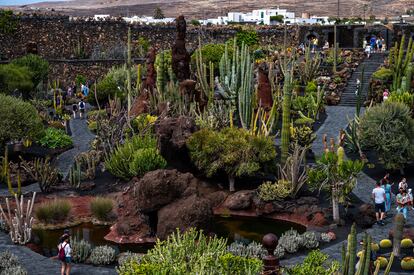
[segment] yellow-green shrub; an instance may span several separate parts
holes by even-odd
[[[108,220],[110,214],[113,208],[113,200],[109,198],[99,197],[95,197],[90,203],[90,208],[93,215],[99,220],[103,221]]]

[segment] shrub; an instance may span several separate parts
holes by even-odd
[[[295,253],[298,251],[302,244],[302,239],[298,232],[296,230],[290,229],[290,230],[283,233],[279,240],[279,245],[288,253]]]
[[[92,264],[97,265],[107,265],[112,263],[116,260],[115,259],[116,254],[115,249],[109,246],[105,245],[106,246],[101,246],[95,247],[92,251],[89,259]]]
[[[31,178],[35,179],[37,181],[42,192],[49,192],[53,186],[57,185],[61,178],[59,171],[54,167],[52,165],[48,157],[44,159],[37,158],[32,161],[28,162],[21,158],[20,166],[25,172],[29,174]]]
[[[359,127],[361,145],[365,148],[372,148],[377,154],[380,162],[383,163],[386,169],[403,169],[406,164],[411,161],[414,156],[414,121],[411,117],[410,110],[407,106],[402,103],[394,102],[387,102],[383,104],[375,106],[366,111],[360,122]]]
[[[71,146],[73,143],[71,137],[66,134],[65,131],[59,129],[53,128],[49,127],[51,128],[47,128],[45,132],[43,137],[39,140],[39,143],[43,146],[54,149],[59,148],[65,148]]]
[[[119,255],[118,260],[118,265],[121,266],[127,263],[128,262],[133,261],[137,263],[140,263],[143,256],[142,254],[138,253],[133,253],[129,251],[128,251],[124,253],[121,254],[123,255]]]
[[[17,266],[9,267],[1,271],[0,275],[26,275],[28,274],[26,270],[26,269],[19,265],[20,266]]]
[[[33,83],[31,79],[32,76],[30,72],[27,67],[23,67],[12,64],[7,64],[5,65],[0,65],[0,92],[8,94],[12,94],[16,90],[20,92],[27,98],[29,93],[33,88]]]
[[[122,145],[118,146],[105,161],[105,167],[114,175],[125,180],[128,180],[135,176],[140,175],[153,170],[163,168],[166,166],[166,162],[159,154],[156,148],[156,139],[149,135],[144,136],[135,136],[128,140]]]
[[[99,119],[107,118],[107,111],[104,109],[100,110],[92,110],[88,112],[87,117],[88,115],[88,120],[93,121],[97,121]]]
[[[316,93],[318,88],[317,89],[317,85],[316,81],[311,81],[309,82],[308,82],[305,88],[305,92],[306,94],[311,93]]]
[[[37,219],[43,223],[47,223],[45,224],[51,223],[55,223],[63,221],[67,218],[72,207],[69,201],[61,199],[56,199],[54,200],[50,200],[45,202],[38,206],[35,210],[35,215]]]
[[[27,67],[31,74],[31,78],[34,85],[36,87],[41,81],[46,79],[48,74],[49,66],[48,62],[44,59],[37,55],[32,54],[28,54],[28,55],[18,58],[12,61],[12,65],[13,64],[23,67]]]
[[[85,262],[91,253],[92,249],[92,247],[90,243],[84,240],[80,240],[80,242],[76,237],[73,239],[71,239],[72,257],[73,261],[77,263],[81,263]]]
[[[215,131],[211,129],[205,128],[193,134],[187,141],[187,146],[189,149],[191,159],[200,170],[203,170],[206,175],[210,177],[220,171],[226,172],[230,183],[230,191],[234,191],[234,178],[244,175],[250,175],[259,171],[265,165],[273,161],[276,155],[276,151],[271,137],[257,136],[251,135],[247,130],[238,128],[225,128],[220,131]]]
[[[266,201],[282,200],[289,196],[290,195],[291,185],[288,181],[280,180],[276,183],[268,182],[266,182],[259,186],[258,191],[258,196],[261,200]]]
[[[214,67],[216,71],[218,70],[220,61],[225,51],[225,44],[206,44],[201,47],[201,51],[203,62],[203,63],[208,65],[211,61],[214,65]],[[195,67],[196,61],[196,57],[198,53],[196,52],[200,52],[200,48],[199,47],[193,54],[191,58],[194,65]],[[229,56],[232,56],[233,49],[232,47],[228,47],[228,52]]]
[[[392,70],[384,67],[382,67],[376,71],[372,74],[372,78],[375,79],[387,81],[392,79],[393,74]]]
[[[390,102],[398,102],[406,104],[410,109],[413,109],[414,107],[414,95],[409,92],[392,92],[389,97],[387,101]]]
[[[1,253],[0,254],[0,270],[3,270],[10,267],[17,266],[19,265],[19,261],[17,257],[9,251],[5,251]]]
[[[384,249],[390,248],[392,247],[392,243],[391,240],[387,239],[382,239],[384,240],[381,240],[379,246],[382,248],[386,248]]]
[[[267,253],[267,252],[261,244],[253,241],[247,245],[244,244],[240,242],[234,242],[230,244],[231,245],[227,247],[228,252],[229,252],[236,256],[240,256],[250,258],[256,258],[261,259],[268,254]]]
[[[242,46],[243,43],[248,46],[250,46],[257,45],[259,42],[259,37],[256,31],[254,30],[241,30],[237,32],[236,37],[238,46]]]
[[[113,208],[113,200],[108,198],[99,197],[95,197],[90,203],[90,208],[93,215],[99,220],[104,221],[108,220],[109,216]]]
[[[340,267],[339,263],[336,261],[328,262],[329,256],[317,250],[310,252],[304,260],[303,263],[295,265],[293,268],[289,268],[286,270],[288,275],[327,275],[336,274]]]
[[[94,84],[90,92],[87,97],[87,101],[91,104],[96,104],[96,99],[97,98],[99,104],[105,104],[110,100],[108,99],[113,99],[116,97],[122,99],[124,98],[124,94],[118,87],[115,81],[112,77],[106,76],[102,80],[97,83],[96,87]],[[95,87],[96,89],[96,98],[95,97],[95,92],[94,94]]]
[[[48,123],[49,127],[61,130],[65,130],[65,126],[59,121],[49,121]]]
[[[208,238],[200,231],[191,229],[182,235],[178,230],[170,236],[165,242],[158,241],[153,249],[149,250],[147,254],[143,256],[140,263],[133,260],[126,262],[118,268],[118,273],[122,275],[133,274],[146,274],[150,275],[161,274],[259,274],[262,270],[262,261],[258,259],[251,259],[233,255],[227,252],[226,247],[226,240],[215,237]]]
[[[96,132],[98,127],[97,121],[88,121],[87,126],[88,124],[88,129],[92,132]]]
[[[7,96],[0,94],[0,145],[4,146],[5,143],[15,140],[30,139],[32,140],[37,138],[41,134],[43,127],[42,122],[35,108],[31,104],[10,96]]]

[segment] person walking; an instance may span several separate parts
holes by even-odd
[[[75,120],[76,118],[76,117],[78,110],[78,106],[76,103],[72,105],[73,117]]]
[[[372,199],[374,200],[375,206],[375,210],[376,214],[377,224],[382,225],[384,225],[383,218],[384,220],[385,210],[385,198],[386,200],[385,190],[381,187],[381,183],[377,182],[375,187],[372,192]]]
[[[82,98],[78,105],[79,105],[79,106],[80,119],[82,119],[85,113],[85,111],[86,105],[83,99],[84,98]]]
[[[392,185],[394,184],[390,184],[390,182],[383,179],[382,181],[381,179],[381,187],[384,189],[385,193],[385,213],[389,213],[388,212],[391,208],[392,194],[391,189],[392,191]]]
[[[58,257],[61,262],[62,262],[61,269],[61,275],[68,275],[70,274],[71,266],[71,255],[72,251],[70,243],[70,238],[69,234],[64,234],[61,238],[61,242],[58,246]]]
[[[406,189],[399,189],[400,193],[398,194],[396,198],[397,206],[397,211],[398,213],[402,213],[405,219],[406,220],[407,220],[408,208],[411,202],[411,201]]]

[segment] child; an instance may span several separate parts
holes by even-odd
[[[80,118],[82,119],[83,116],[85,112],[85,109],[86,105],[83,99],[83,97],[79,103]]]
[[[70,242],[70,237],[68,234],[64,234],[61,238],[62,242],[58,245],[58,249],[59,253],[58,256],[62,263],[61,268],[61,275],[68,275],[70,274],[71,266],[71,252],[72,254]]]

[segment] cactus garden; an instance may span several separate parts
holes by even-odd
[[[225,41],[206,41],[200,32],[197,45],[190,46],[186,19],[180,15],[174,22],[174,43],[167,47],[141,39],[135,40],[134,28],[125,23],[127,36],[117,64],[98,76],[77,74],[76,78],[63,81],[51,78],[51,64],[40,54],[29,53],[0,64],[0,238],[11,251],[0,253],[0,274],[32,274],[27,260],[19,262],[20,255],[33,255],[53,267],[57,266],[57,244],[65,229],[70,238],[74,268],[78,274],[251,274],[333,275],[403,274],[414,271],[412,195],[414,144],[414,88],[413,65],[414,43],[411,38],[396,35],[389,51],[366,58],[362,50],[335,46],[314,52],[309,45],[301,47],[290,44],[286,26],[280,44],[264,43],[253,26],[242,26]],[[371,196],[376,182],[381,181],[384,186],[389,184],[391,204],[383,221],[377,220]],[[396,203],[396,195],[403,177],[407,180],[406,204]],[[93,53],[81,47],[79,42],[72,50],[88,62]]]

